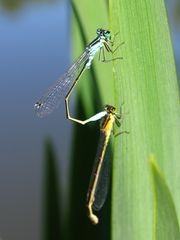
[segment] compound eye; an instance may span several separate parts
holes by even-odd
[[[108,107],[107,103],[104,107],[104,110],[107,111]]]
[[[110,31],[106,31],[105,30],[104,35],[106,38],[110,38],[111,36]]]
[[[116,111],[115,107],[112,107],[112,112],[115,112]]]
[[[101,29],[100,28],[96,30],[97,35],[100,35],[101,33]]]

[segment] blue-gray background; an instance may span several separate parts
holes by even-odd
[[[36,240],[41,238],[42,205],[42,186],[43,156],[44,152],[43,143],[45,137],[49,136],[53,139],[59,159],[59,168],[61,171],[61,179],[64,195],[67,194],[66,188],[67,184],[68,166],[68,149],[70,145],[71,133],[71,123],[65,120],[65,113],[63,103],[56,112],[45,119],[40,119],[36,117],[33,110],[33,106],[36,101],[52,82],[60,76],[67,68],[70,62],[70,7],[67,1],[61,0],[21,1],[0,0],[0,239],[11,240],[29,240],[31,239]],[[166,3],[170,24],[177,67],[177,71],[180,72],[180,4],[179,0],[167,0]]]

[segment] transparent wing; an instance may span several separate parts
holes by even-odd
[[[89,57],[89,52],[87,49],[74,63],[63,76],[52,85],[49,89],[46,94],[42,96],[40,100],[35,104],[35,110],[37,114],[39,117],[43,117],[51,113],[54,109],[58,107],[61,101],[66,95],[73,85],[74,81],[77,79],[84,69],[87,61],[88,61]]]
[[[97,211],[101,209],[104,204],[105,201],[107,196],[110,179],[111,167],[111,162],[110,160],[112,156],[110,149],[110,146],[108,144],[109,139],[107,139],[105,135],[102,133],[101,133],[98,146],[98,150],[93,168],[92,174],[89,186],[89,190],[88,193],[89,193],[92,186],[98,165],[100,161],[100,158],[102,158],[102,163],[100,169],[96,187],[94,196],[95,198],[93,203],[92,208]]]
[[[112,161],[111,162],[112,155],[110,149],[110,144],[109,144],[107,145],[106,146],[105,155],[103,160],[99,176],[95,193],[95,200],[92,206],[92,207],[95,211],[99,211],[103,206],[107,197],[110,181]]]

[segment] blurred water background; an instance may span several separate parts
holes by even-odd
[[[29,1],[17,0],[0,0],[0,108],[0,219],[0,239],[9,240],[37,240],[41,238],[42,216],[42,190],[44,147],[44,141],[46,137],[50,137],[53,141],[58,158],[63,195],[67,196],[68,163],[72,129],[72,124],[65,119],[65,111],[64,104],[61,104],[60,108],[47,118],[43,119],[37,118],[33,109],[33,105],[53,81],[57,79],[67,68],[71,61],[71,7],[67,0],[39,0]],[[177,0],[166,0],[166,4],[169,18],[178,76],[180,75],[180,2]],[[70,105],[73,107],[73,100]]]

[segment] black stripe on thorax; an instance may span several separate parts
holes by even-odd
[[[110,114],[105,115],[107,116],[102,120],[101,126],[101,130],[105,129],[107,125],[111,118]]]
[[[100,37],[98,35],[92,42],[91,41],[87,47],[88,48],[90,48],[97,44],[100,40]]]

